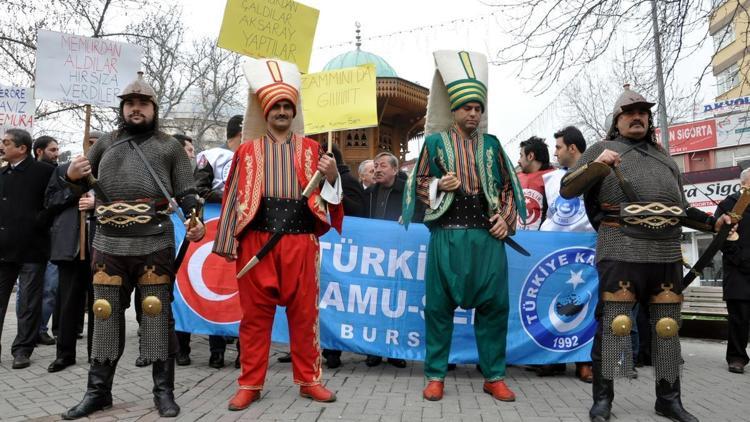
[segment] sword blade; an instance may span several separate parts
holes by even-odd
[[[503,241],[509,246],[519,253],[524,256],[530,256],[530,253],[518,243],[513,239],[508,236],[501,240]]]

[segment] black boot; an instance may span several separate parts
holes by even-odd
[[[152,370],[154,385],[153,389],[154,397],[154,403],[161,417],[176,417],[180,411],[180,407],[176,404],[173,393],[174,387],[175,359],[171,357],[165,361],[155,361],[152,365]]]
[[[87,391],[84,396],[81,402],[61,415],[64,420],[72,420],[82,418],[87,416],[94,412],[107,409],[112,407],[112,397],[111,392],[112,384],[116,368],[116,362],[111,364],[103,364],[93,363],[90,368],[88,375]]]
[[[592,389],[594,402],[590,410],[589,414],[591,422],[602,422],[609,421],[610,417],[612,402],[614,398],[614,386],[612,380],[605,380],[602,376],[601,362],[594,361],[593,366],[593,376]]]
[[[657,398],[655,406],[655,410],[658,415],[665,417],[678,422],[698,422],[697,418],[685,410],[681,402],[680,393],[680,381],[679,378],[671,385],[664,379],[658,381],[656,385],[656,394]]]

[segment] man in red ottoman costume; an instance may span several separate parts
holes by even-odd
[[[319,143],[302,136],[302,118],[299,100],[300,73],[295,65],[277,60],[248,60],[243,66],[251,90],[243,133],[243,143],[235,153],[225,189],[221,217],[213,252],[236,261],[238,272],[248,263],[276,232],[284,233],[277,245],[238,281],[243,317],[240,324],[241,368],[238,391],[229,403],[229,410],[242,410],[260,398],[267,370],[273,320],[277,305],[285,306],[288,319],[294,382],[300,385],[300,395],[322,402],[335,402],[335,394],[321,385],[321,361],[319,345],[318,312],[320,252],[318,238],[333,227],[340,232],[343,216],[341,184],[334,158],[321,154]],[[316,186],[307,199],[302,194],[317,169],[326,179],[322,187]]]

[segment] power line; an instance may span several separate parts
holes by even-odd
[[[425,25],[388,33],[380,34],[368,37],[363,37],[361,40],[370,41],[386,39],[398,36],[412,34],[434,29],[459,26],[465,23],[481,22],[487,20],[491,17],[493,18],[500,12],[490,12],[492,13],[476,16],[457,19],[429,25]],[[357,41],[353,40],[350,41],[316,47],[316,50],[320,50],[341,47],[355,44]]]

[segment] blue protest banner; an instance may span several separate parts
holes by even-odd
[[[424,360],[424,285],[429,232],[423,225],[415,224],[407,231],[394,222],[346,217],[343,237],[332,231],[321,238],[320,305],[321,347],[410,360]],[[509,314],[507,359],[509,363],[543,363],[588,361],[595,327],[594,314],[598,295],[594,256],[595,235],[590,233],[519,232],[514,238],[531,252],[531,257],[523,257],[508,247],[510,309]],[[203,244],[191,245],[184,263],[178,272],[174,309],[178,330],[209,334],[236,335],[241,314],[233,265],[214,255],[208,254],[219,211],[209,206],[206,211],[208,234]],[[454,317],[455,327],[450,361],[458,363],[472,363],[478,361],[473,330],[474,311],[458,309]],[[279,307],[274,324],[273,339],[279,342],[288,342],[288,332],[284,309]]]

